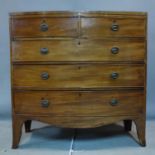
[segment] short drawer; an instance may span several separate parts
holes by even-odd
[[[14,92],[14,98],[13,96],[14,104],[14,111],[17,113],[26,114],[41,115],[39,114],[45,115],[49,115],[49,114],[57,116],[106,116],[111,115],[109,116],[122,115],[137,115],[137,114],[142,112],[144,107],[144,95],[143,91],[128,91],[125,90],[121,91],[32,91]]]
[[[131,39],[103,40],[89,40],[82,39],[78,40],[74,39],[76,40],[48,40],[44,41],[39,40],[33,41],[13,41],[12,44],[12,61],[16,62],[25,61],[25,62],[32,61],[65,61],[144,61],[145,53],[145,44],[144,40]]]
[[[49,18],[39,17],[37,18],[13,18],[11,22],[11,27],[12,37],[50,37],[54,36],[59,37],[72,37],[77,36],[77,26],[78,28],[77,22],[77,18]]]
[[[107,16],[107,18],[83,18],[81,19],[82,29],[82,37],[86,37],[87,38],[91,37],[95,38],[112,37],[144,37],[145,35],[145,21],[146,23],[145,19],[136,19],[128,18],[130,19],[124,18],[118,18],[110,16]]]
[[[145,69],[144,65],[121,64],[117,65],[99,64],[78,64],[74,65],[70,64],[61,64],[57,65],[14,65],[13,70],[13,86],[16,87],[21,87],[26,88],[30,87],[39,88],[49,89],[66,88],[94,88],[115,87],[143,87],[144,85],[145,73]]]

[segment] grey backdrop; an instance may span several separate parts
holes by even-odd
[[[10,86],[10,58],[9,47],[10,49],[9,42],[9,17],[8,13],[16,11],[44,11],[59,10],[82,11],[94,10],[113,11],[144,11],[148,12],[148,50],[148,76],[147,99],[147,118],[151,118],[155,117],[155,108],[154,104],[155,98],[155,85],[154,81],[155,73],[155,0],[0,0],[0,119],[10,118],[11,110]]]

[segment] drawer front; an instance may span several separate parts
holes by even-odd
[[[118,115],[126,115],[137,114],[142,112],[144,106],[143,101],[144,103],[144,93],[141,91],[86,91],[25,91],[23,92],[15,92],[14,95],[14,108],[16,113],[27,114],[31,114],[35,115],[40,114],[47,115],[51,114],[57,116],[106,116],[111,115],[109,116]]]
[[[86,40],[80,39],[82,40],[63,40],[41,41],[13,41],[12,44],[12,61],[66,61],[142,61],[144,60],[145,52],[145,44],[144,40],[132,40],[134,39],[126,40],[116,40],[118,41],[110,40]]]
[[[126,65],[117,65],[95,64],[85,64],[69,65],[65,64],[67,65],[14,65],[13,72],[13,86],[16,87],[21,87],[25,88],[27,87],[42,88],[46,89],[55,88],[94,88],[115,87],[143,87],[144,85],[144,78],[145,74],[144,65]]]
[[[108,18],[83,18],[81,19],[82,27],[82,34],[80,34],[84,37],[93,37],[97,38],[110,37],[144,37],[145,35],[145,19],[133,19],[129,18],[129,19],[124,18],[120,19],[110,17]]]
[[[43,18],[18,18],[12,19],[12,23],[11,28],[13,38],[14,37],[45,37],[54,36],[61,37],[61,36],[65,37],[70,36],[70,37],[77,36],[77,26],[78,26],[77,22],[77,18],[45,18],[41,17]]]

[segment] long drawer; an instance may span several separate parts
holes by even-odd
[[[145,44],[144,40],[131,39],[103,40],[93,40],[87,39],[89,40],[82,39],[78,40],[76,39],[72,40],[68,39],[70,40],[49,40],[21,41],[13,41],[12,44],[12,60],[13,62],[26,61],[59,61],[117,61],[143,61],[145,56]],[[63,49],[61,48],[64,47]]]
[[[14,65],[13,72],[13,86],[16,87],[20,87],[27,88],[25,87],[47,88],[54,88],[52,89],[59,88],[93,88],[116,87],[144,87],[145,68],[143,64],[139,65],[127,64],[115,64],[117,65],[109,64],[74,64],[59,64],[57,65]]]
[[[35,115],[39,114],[48,115],[50,114],[56,116],[106,116],[111,115],[109,116],[122,115],[133,115],[139,113],[141,113],[144,106],[144,92],[142,91],[26,91],[20,92],[14,92],[14,109],[16,113],[27,114],[31,114]]]
[[[64,37],[73,37],[77,36],[78,30],[78,19],[76,18],[53,18],[40,17],[36,18],[13,18],[12,21],[11,32],[13,37],[47,37],[51,36]]]

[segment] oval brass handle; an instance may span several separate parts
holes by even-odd
[[[44,32],[48,30],[48,24],[44,23],[43,22],[40,26],[40,30]]]
[[[119,25],[115,23],[113,25],[112,23],[111,30],[114,31],[118,31],[119,29]]]
[[[112,72],[114,73],[111,73],[111,78],[113,79],[117,79],[119,76],[120,75],[116,72]]]
[[[47,80],[49,78],[49,74],[47,72],[43,72],[41,75],[41,77],[43,80]]]
[[[40,101],[42,102],[40,103],[43,108],[47,108],[49,105],[49,101],[45,99]]]
[[[118,54],[119,52],[119,48],[118,47],[114,47],[111,49],[111,53],[114,54]]]
[[[111,99],[110,104],[113,106],[119,105],[117,104],[119,103],[117,99]]]
[[[47,54],[49,52],[48,48],[41,48],[40,51],[41,54]]]

